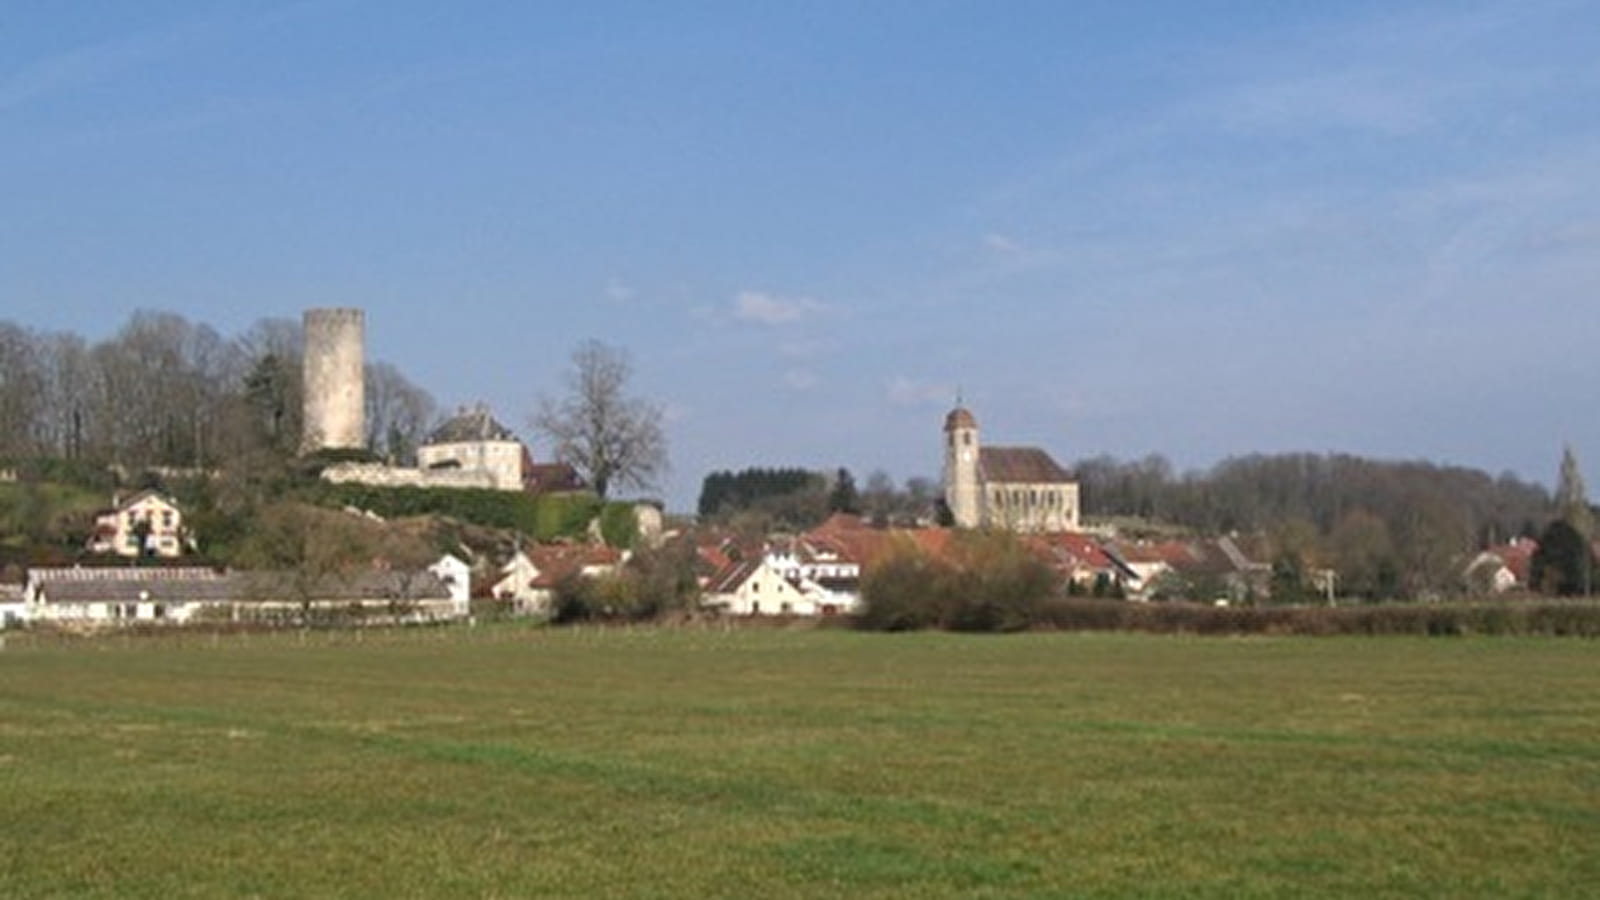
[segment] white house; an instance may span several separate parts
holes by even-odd
[[[500,570],[503,577],[491,587],[491,593],[496,599],[511,602],[514,614],[533,614],[544,611],[536,608],[543,592],[537,591],[532,584],[541,573],[524,551],[519,550]]]
[[[729,614],[743,616],[772,615],[814,616],[824,614],[824,605],[820,600],[824,593],[816,585],[807,586],[803,580],[793,581],[764,557],[732,563],[710,581],[702,598],[702,606]]]
[[[829,615],[853,610],[859,602],[861,567],[844,549],[825,537],[803,536],[782,545],[769,548],[765,556],[766,563],[806,597],[805,605],[813,612],[797,613]]]
[[[174,501],[153,490],[144,490],[111,508],[97,513],[94,529],[87,545],[88,552],[133,557],[144,555],[172,558],[182,555],[193,543],[184,530],[182,513]]]
[[[520,551],[500,569],[503,576],[491,589],[492,596],[511,603],[515,615],[549,615],[556,588],[563,579],[574,574],[586,578],[594,578],[612,574],[627,561],[629,554],[604,545],[582,544],[536,545]]]
[[[482,479],[485,487],[500,490],[519,491],[524,489],[524,465],[527,455],[525,447],[506,426],[494,419],[485,405],[480,405],[470,409],[464,409],[440,426],[418,450],[418,467],[425,473],[452,470],[475,473]]]
[[[28,620],[84,628],[140,624],[182,624],[199,621],[215,621],[295,624],[311,619],[359,624],[448,621],[466,615],[465,604],[457,602],[448,586],[433,572],[364,571],[311,578],[287,571],[246,571],[220,572],[206,568],[115,567],[83,568],[33,568],[25,591]]]
[[[450,554],[446,554],[427,569],[448,589],[451,602],[456,605],[452,617],[464,618],[470,614],[471,579],[471,569],[468,563]]]
[[[16,626],[28,622],[28,607],[24,586],[19,584],[0,583],[0,629]]]

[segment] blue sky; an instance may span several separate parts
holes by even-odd
[[[937,476],[941,417],[960,388],[992,442],[1042,444],[1062,459],[1161,452],[1184,468],[1251,451],[1313,450],[1447,461],[1552,481],[1564,441],[1592,468],[1600,458],[1600,78],[1600,7],[1585,2],[1379,3],[734,3],[78,2],[12,2],[0,14],[0,319],[103,337],[139,308],[168,309],[234,334],[255,320],[333,304],[367,309],[369,356],[394,363],[448,405],[485,401],[524,432],[538,395],[557,391],[568,352],[591,336],[631,351],[639,390],[667,407],[673,469],[662,490],[676,509],[690,507],[708,468],[793,464]]]

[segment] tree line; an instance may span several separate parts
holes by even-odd
[[[1552,516],[1552,497],[1545,487],[1505,474],[1495,477],[1479,470],[1420,461],[1380,461],[1344,454],[1299,453],[1232,457],[1206,470],[1178,474],[1160,455],[1127,462],[1101,456],[1077,464],[1084,514],[1100,518],[1128,517],[1143,521],[1170,523],[1207,534],[1243,533],[1268,535],[1283,566],[1328,567],[1339,572],[1341,593],[1379,598],[1449,590],[1459,585],[1464,554],[1520,535],[1535,536]]]
[[[150,467],[207,468],[264,454],[287,458],[298,450],[301,434],[303,335],[299,321],[264,318],[234,337],[225,337],[211,327],[168,312],[138,311],[111,337],[95,342],[71,332],[34,331],[5,320],[0,325],[0,460],[56,459],[117,466],[132,470]],[[380,456],[406,462],[436,422],[438,407],[433,397],[389,363],[373,362],[366,366],[366,411],[369,449]]]

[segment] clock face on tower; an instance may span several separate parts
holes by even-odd
[[[963,462],[971,462],[973,457],[972,451],[969,449],[961,451],[961,458]]]

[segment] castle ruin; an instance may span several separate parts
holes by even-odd
[[[305,345],[303,374],[304,392],[302,453],[336,449],[360,449],[366,445],[364,394],[364,312],[354,308],[306,309],[303,319]]]

